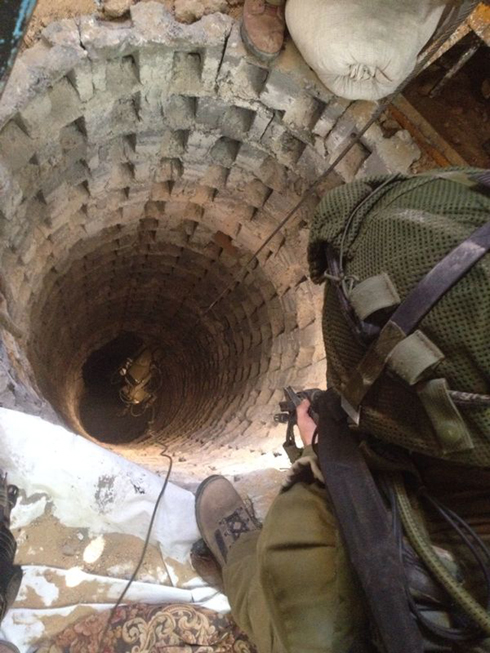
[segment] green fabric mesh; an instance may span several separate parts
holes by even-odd
[[[393,176],[390,184],[378,190],[363,204],[350,225],[344,244],[344,269],[347,274],[356,276],[360,281],[384,271],[388,273],[402,300],[429,270],[476,229],[490,220],[490,199],[454,181],[423,176],[407,178]],[[451,389],[467,392],[490,394],[490,255],[486,255],[441,300],[418,326],[441,350],[446,356],[431,378],[445,377]],[[468,425],[475,448],[467,452],[443,455],[426,414],[415,392],[392,375],[384,373],[367,395],[362,407],[361,427],[379,438],[424,454],[473,465],[490,466],[490,407],[458,407]],[[387,177],[377,177],[344,185],[329,192],[319,204],[311,228],[308,255],[312,279],[318,284],[324,281],[326,245],[330,244],[338,253],[346,222],[351,212]],[[327,356],[329,384],[339,389],[346,382],[366,351],[353,337],[340,309],[336,293],[329,282],[326,289],[323,332]],[[459,170],[469,175],[485,171],[468,168]]]

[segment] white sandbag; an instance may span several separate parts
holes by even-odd
[[[326,86],[337,95],[349,99],[377,100],[389,94],[412,72],[420,51],[433,34],[444,10],[443,0],[286,0],[286,21],[291,36],[302,55]]]

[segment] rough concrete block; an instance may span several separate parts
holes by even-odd
[[[275,154],[278,161],[288,166],[294,165],[301,155],[306,145],[300,141],[289,132],[277,117],[269,125],[261,140],[261,144],[266,148],[270,149]]]
[[[211,134],[195,130],[191,130],[186,145],[185,161],[205,161],[208,156],[212,148],[214,150],[219,138],[219,134]]]
[[[234,103],[239,99],[247,102],[251,109],[259,105],[256,101],[261,93],[268,76],[268,69],[248,53],[241,38],[239,25],[235,24],[230,32],[218,77],[219,95]]]
[[[29,135],[36,134],[36,132],[48,130],[49,132],[49,122],[52,108],[49,94],[45,93],[35,97],[19,112],[19,119],[23,128]]]
[[[359,171],[359,178],[376,174],[381,174],[405,173],[409,171],[412,164],[421,157],[420,149],[413,141],[409,133],[402,129],[389,139],[384,139],[376,144],[373,154],[367,159],[365,163]]]
[[[195,127],[196,117],[196,99],[192,97],[181,96],[177,95],[172,95],[167,98],[163,98],[163,111],[166,124],[172,129],[190,129]]]
[[[268,76],[265,84],[260,94],[260,100],[268,107],[276,110],[287,111],[294,103],[301,89],[292,78],[288,75],[279,70],[273,69]]]
[[[175,94],[188,95],[194,96],[198,94],[201,86],[202,55],[198,52],[175,52],[174,57],[172,76],[170,87],[171,92]]]
[[[8,168],[0,160],[0,199],[1,197],[0,214],[4,220],[9,220],[14,217],[22,201],[23,194],[16,179],[12,175]]]
[[[225,114],[221,114],[221,130],[224,136],[237,140],[243,140],[247,135],[255,116],[255,112],[246,108],[236,107],[230,107],[226,109]]]
[[[84,62],[68,73],[67,77],[77,92],[81,101],[84,102],[89,100],[93,97],[94,91],[94,86],[92,76],[92,68],[89,62]]]
[[[151,87],[134,94],[133,99],[135,109],[140,125],[149,130],[156,130],[161,129],[163,124],[162,103],[162,96],[161,89],[157,87],[155,88]]]
[[[133,164],[133,175],[136,182],[141,183],[145,183],[150,182],[153,176],[154,166],[151,162],[147,161],[145,162],[137,163]]]
[[[211,159],[213,163],[225,167],[231,167],[236,160],[240,147],[240,143],[234,140],[226,138],[220,138],[213,147],[210,154]]]
[[[154,159],[159,155],[161,148],[161,132],[156,132],[150,131],[148,132],[138,132],[130,137],[135,153],[144,157],[146,163],[149,163],[148,159]]]
[[[235,161],[237,165],[258,174],[263,164],[267,158],[267,153],[261,150],[257,147],[255,147],[244,142],[240,147]]]
[[[335,167],[335,171],[345,182],[349,183],[354,180],[358,171],[371,154],[360,142],[356,143]],[[347,141],[336,150],[332,152],[329,158],[329,163],[332,163],[339,155],[347,143]]]
[[[134,60],[136,64],[136,74],[141,84],[146,87],[156,86],[162,90],[167,88],[171,80],[173,65],[173,53],[167,50],[153,47],[139,49],[134,55]]]
[[[289,183],[287,169],[281,164],[277,162],[275,158],[269,156],[261,166],[259,176],[263,183],[277,191],[281,191],[288,187]]]
[[[201,180],[202,184],[216,189],[220,189],[225,187],[226,183],[229,173],[229,169],[223,167],[218,165],[209,165]]]
[[[155,181],[166,181],[178,179],[182,176],[183,168],[182,164],[180,160],[176,158],[165,158],[160,161],[159,165],[155,174]]]
[[[209,129],[218,129],[221,120],[228,107],[227,103],[217,98],[209,97],[202,97],[197,100],[197,106],[195,118],[196,122],[204,125]]]
[[[50,123],[63,126],[73,122],[81,116],[82,112],[82,108],[80,98],[77,92],[67,78],[62,78],[48,93],[51,105]]]
[[[4,160],[8,162],[9,168],[13,171],[17,170],[27,163],[34,153],[35,143],[15,122],[11,121],[0,131],[0,152]]]
[[[297,165],[297,169],[300,174],[308,180],[312,182],[314,181],[325,172],[329,164],[327,159],[319,154],[312,146],[306,146],[298,160]]]
[[[300,93],[286,109],[283,118],[284,123],[294,131],[311,141],[311,131],[317,124],[325,109],[324,103],[305,93]]]
[[[254,115],[248,134],[248,138],[253,141],[260,141],[270,123],[273,120],[274,112],[264,107],[258,107],[254,111]]]
[[[226,188],[231,191],[237,190],[238,191],[243,191],[245,187],[255,179],[254,175],[249,171],[245,170],[235,164],[229,171],[226,182]]]
[[[183,130],[173,132],[169,131],[164,132],[162,139],[162,143],[160,153],[164,158],[178,158],[182,156],[186,149],[186,143],[188,136],[188,132]]]

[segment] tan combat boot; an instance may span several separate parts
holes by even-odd
[[[226,563],[229,550],[242,534],[260,529],[260,524],[249,510],[230,482],[222,476],[214,475],[202,482],[196,493],[196,517],[198,526],[204,541],[220,567]]]
[[[270,62],[278,56],[284,43],[285,21],[284,9],[285,0],[274,0],[270,2],[266,0],[245,0],[241,30],[242,39],[247,47],[256,57],[265,62]]]

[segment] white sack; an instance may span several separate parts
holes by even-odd
[[[414,69],[419,52],[434,33],[444,9],[443,0],[286,0],[286,21],[291,36],[305,60],[329,89],[337,95],[349,99],[375,100],[389,95]]]

